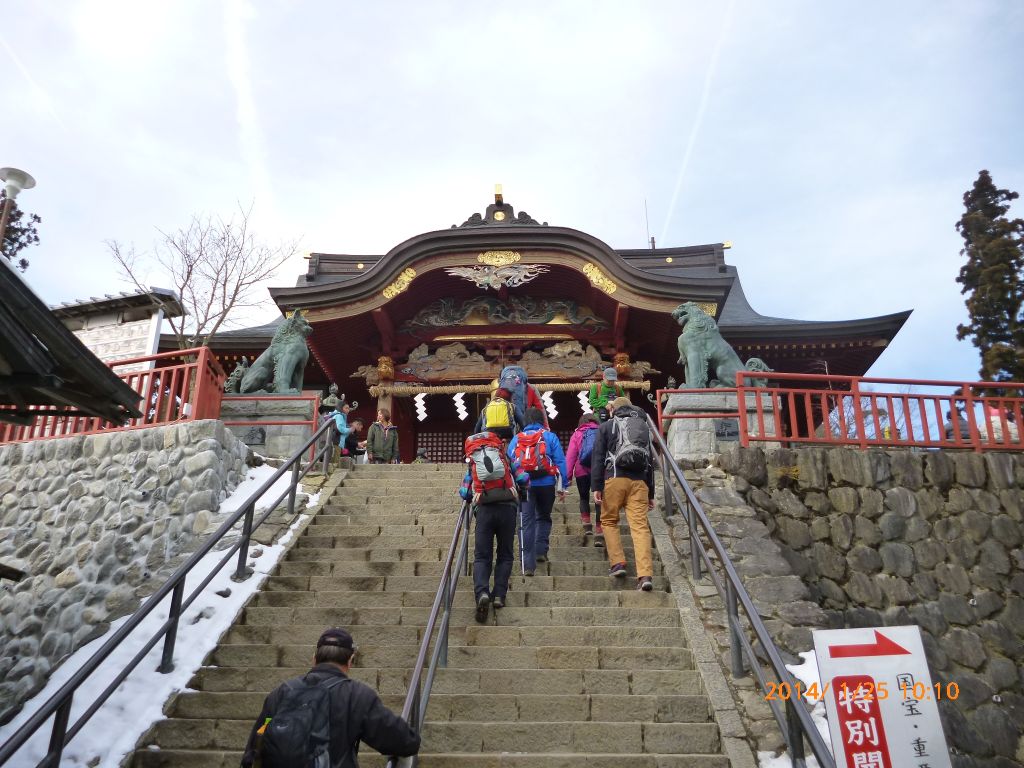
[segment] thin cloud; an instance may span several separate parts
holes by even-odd
[[[723,44],[731,26],[736,4],[735,0],[731,0],[727,9],[721,30],[712,53],[706,72],[700,101],[674,187],[661,236],[660,242],[666,243],[669,229],[683,182],[698,135],[703,122],[719,57]]]
[[[254,197],[262,212],[262,218],[271,217],[271,221],[276,220],[276,207],[273,200],[272,188],[266,160],[265,139],[260,126],[250,71],[251,67],[245,29],[246,21],[254,15],[247,0],[229,0],[225,4],[225,58],[228,78],[234,91],[236,102],[236,115],[239,131],[239,144],[243,160],[248,169],[252,186],[252,195],[240,194],[241,198]]]
[[[61,119],[55,109],[53,100],[45,90],[38,84],[20,58],[2,36],[0,36],[0,44],[6,52],[17,69],[24,78],[32,90],[37,94],[49,113],[57,124],[63,131],[67,132],[67,127]]]

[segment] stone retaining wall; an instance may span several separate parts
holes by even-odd
[[[217,523],[216,512],[222,499],[244,478],[248,449],[218,421],[210,421],[0,446],[0,560],[28,572],[28,577],[16,584],[5,581],[0,592],[0,724],[12,718],[25,699],[40,689],[60,660],[109,628],[109,622],[132,611],[144,595],[152,591],[170,571],[169,563]]]
[[[1024,547],[1024,456],[1001,453],[926,452],[837,449],[760,450],[735,448],[718,458],[723,473],[709,470],[724,482],[712,482],[698,492],[737,556],[750,590],[774,623],[774,634],[789,651],[810,650],[809,628],[919,624],[935,679],[959,685],[959,699],[941,704],[947,736],[956,753],[953,765],[992,768],[1020,765],[1024,755]]]

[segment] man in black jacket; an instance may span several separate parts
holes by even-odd
[[[610,419],[600,426],[593,449],[591,464],[591,481],[595,502],[601,505],[601,519],[610,566],[609,575],[618,578],[626,577],[627,566],[619,529],[620,511],[625,510],[635,551],[638,590],[649,591],[653,589],[653,564],[648,513],[654,505],[653,457],[645,414],[631,404],[627,397],[619,397],[609,403]],[[646,446],[639,446],[647,453],[639,467],[622,467],[615,460],[621,441],[620,434],[626,432],[626,419],[643,419],[643,432],[646,437]]]
[[[386,708],[374,690],[364,684],[348,677],[356,649],[350,634],[342,628],[328,628],[319,638],[314,659],[315,666],[305,675],[283,684],[270,693],[253,728],[241,762],[242,768],[251,768],[257,760],[259,737],[265,725],[273,719],[290,683],[301,681],[309,685],[328,683],[333,680],[343,681],[329,687],[330,729],[329,751],[332,768],[358,768],[357,755],[360,740],[384,755],[411,756],[418,752],[421,738],[404,720]]]

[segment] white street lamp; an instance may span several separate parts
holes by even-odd
[[[4,189],[6,195],[0,220],[0,250],[4,241],[10,212],[14,204],[14,200],[23,189],[32,189],[36,183],[34,178],[26,172],[16,168],[5,167],[0,169],[0,181],[4,181]]]

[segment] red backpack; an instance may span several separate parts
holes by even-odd
[[[522,471],[527,472],[531,477],[538,478],[556,474],[557,469],[547,453],[547,447],[544,437],[545,430],[540,429],[530,432],[522,432],[518,434],[514,454]]]
[[[502,440],[492,432],[483,432],[468,436],[465,441],[464,448],[469,470],[474,503],[493,503],[516,500],[515,482],[512,473],[504,454]]]

